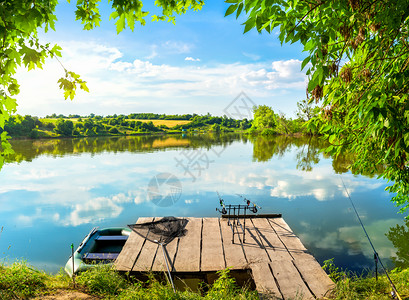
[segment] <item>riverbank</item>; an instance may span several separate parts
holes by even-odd
[[[211,285],[203,284],[198,292],[189,290],[173,292],[172,287],[165,282],[160,281],[150,276],[149,282],[132,281],[132,278],[126,278],[109,267],[96,268],[76,276],[76,286],[72,281],[63,271],[56,275],[51,275],[36,269],[23,262],[16,262],[10,266],[0,265],[0,299],[114,299],[227,299],[258,299],[257,292],[246,289],[237,286],[234,279],[230,277],[228,270],[221,271],[217,280]],[[334,299],[391,299],[391,286],[385,275],[380,275],[377,281],[373,274],[363,275],[358,275],[340,270],[331,263],[326,263],[325,267],[331,278],[336,283],[336,287],[329,298]],[[402,299],[409,299],[409,269],[395,269],[390,272],[390,277],[395,285]]]
[[[195,292],[190,290],[180,291],[173,292],[172,287],[165,281],[161,281],[150,275],[147,282],[136,281],[121,275],[108,266],[99,267],[80,274],[75,279],[75,287],[72,279],[62,271],[56,275],[51,275],[39,270],[33,268],[25,263],[17,262],[8,267],[0,264],[0,299],[118,299],[122,300],[129,299],[258,299],[257,292],[238,287],[235,282],[229,275],[229,270],[221,271],[217,280],[211,285],[202,284],[200,290]]]
[[[32,139],[47,138],[74,137],[112,136],[131,135],[156,134],[163,134],[195,132],[203,131],[208,132],[230,132],[240,130],[245,130],[251,126],[251,121],[243,120],[237,120],[225,117],[213,117],[209,115],[204,116],[190,115],[183,119],[135,119],[133,115],[110,116],[106,117],[99,116],[79,117],[41,118],[29,116],[23,116],[17,115],[10,118],[6,123],[3,129],[0,127],[0,133],[4,130],[13,138],[28,138]],[[190,116],[190,119],[185,119]]]

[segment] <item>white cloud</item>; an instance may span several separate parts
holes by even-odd
[[[186,199],[184,202],[187,204],[199,203],[201,201],[198,199]]]
[[[191,44],[183,42],[175,41],[167,41],[163,43],[160,45],[168,51],[166,52],[171,52],[183,54],[184,53],[189,53],[194,46]]]
[[[74,209],[66,220],[64,221],[65,225],[76,226],[87,223],[96,222],[108,218],[116,218],[122,212],[123,208],[110,199],[103,197],[99,197],[87,202],[81,204],[77,204]]]
[[[23,172],[19,171],[14,172],[14,175],[19,176],[20,176],[21,179],[28,180],[32,180],[49,178],[57,176],[57,172],[55,170],[39,169],[27,169]]]
[[[193,61],[196,62],[194,61],[198,62],[201,60],[199,58],[187,57],[186,56],[185,61]]]
[[[373,251],[370,246],[360,225],[356,226],[344,226],[333,232],[329,232],[324,235],[315,233],[312,229],[306,230],[300,237],[302,241],[317,248],[330,250],[333,252],[339,252],[347,250],[348,255],[355,255],[362,254],[367,257],[373,256]],[[395,250],[390,242],[385,235],[376,233],[385,232],[386,229],[396,225],[402,223],[402,219],[394,219],[378,220],[366,224],[366,228],[372,241],[376,246],[378,254],[383,258],[388,258],[395,255]]]
[[[152,45],[151,48],[151,54],[145,58],[149,60],[154,58],[158,56],[157,47],[158,49],[157,45]]]
[[[48,61],[43,70],[36,70],[28,72],[24,69],[19,70],[18,77],[21,87],[21,93],[17,96],[19,105],[18,112],[24,114],[42,115],[52,113],[87,113],[91,112],[105,114],[138,111],[164,112],[166,106],[166,113],[192,112],[193,107],[201,113],[211,112],[220,114],[229,102],[242,90],[255,99],[273,99],[275,95],[294,92],[299,89],[300,95],[304,95],[306,76],[300,70],[301,60],[276,61],[271,64],[261,63],[242,64],[242,63],[206,65],[185,65],[155,64],[149,60],[124,58],[123,54],[118,48],[105,46],[97,43],[66,42],[60,43],[64,50],[62,60],[66,68],[80,74],[87,82],[91,93],[78,91],[75,101],[62,101],[63,95],[56,81],[65,74],[62,68],[57,61]],[[189,52],[192,46],[187,44],[168,41],[161,46],[183,53]],[[187,57],[184,59],[199,62],[199,58]],[[277,105],[284,106],[281,95]],[[292,98],[293,107],[299,99]]]
[[[247,57],[255,61],[259,60],[262,57],[259,55],[254,54],[250,53],[244,52],[242,54],[246,57]]]

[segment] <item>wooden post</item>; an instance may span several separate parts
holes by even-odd
[[[71,247],[72,256],[71,254],[72,263],[72,277],[74,288],[76,288],[75,276],[74,267],[74,245],[72,242]]]

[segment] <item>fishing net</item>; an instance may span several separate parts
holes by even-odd
[[[174,238],[184,236],[187,230],[185,228],[188,221],[187,219],[171,217],[165,217],[157,221],[128,225],[133,231],[142,237],[147,239],[152,242],[161,244],[165,245],[172,241]]]

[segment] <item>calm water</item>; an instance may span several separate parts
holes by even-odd
[[[409,234],[402,215],[397,214],[397,210],[390,201],[390,196],[384,189],[386,185],[384,181],[362,176],[355,176],[345,170],[349,160],[343,157],[336,161],[317,152],[323,146],[317,139],[280,137],[269,139],[251,139],[238,135],[210,136],[194,136],[95,138],[34,141],[13,141],[16,154],[15,160],[6,164],[0,172],[0,259],[6,262],[12,262],[16,259],[26,259],[31,265],[56,273],[64,265],[70,254],[70,243],[78,244],[92,227],[125,226],[136,221],[140,216],[176,216],[215,217],[219,216],[215,209],[218,205],[217,190],[228,204],[243,204],[238,194],[244,195],[262,207],[260,213],[282,213],[286,221],[320,263],[332,257],[338,266],[356,270],[374,267],[373,253],[351,207],[341,180],[341,175],[382,260],[390,267],[394,265],[392,259],[402,262],[401,253],[407,253]],[[161,179],[171,176],[180,182],[181,191],[169,181],[161,186]],[[162,204],[175,204],[165,207],[157,206],[152,199],[156,202],[163,199]]]

